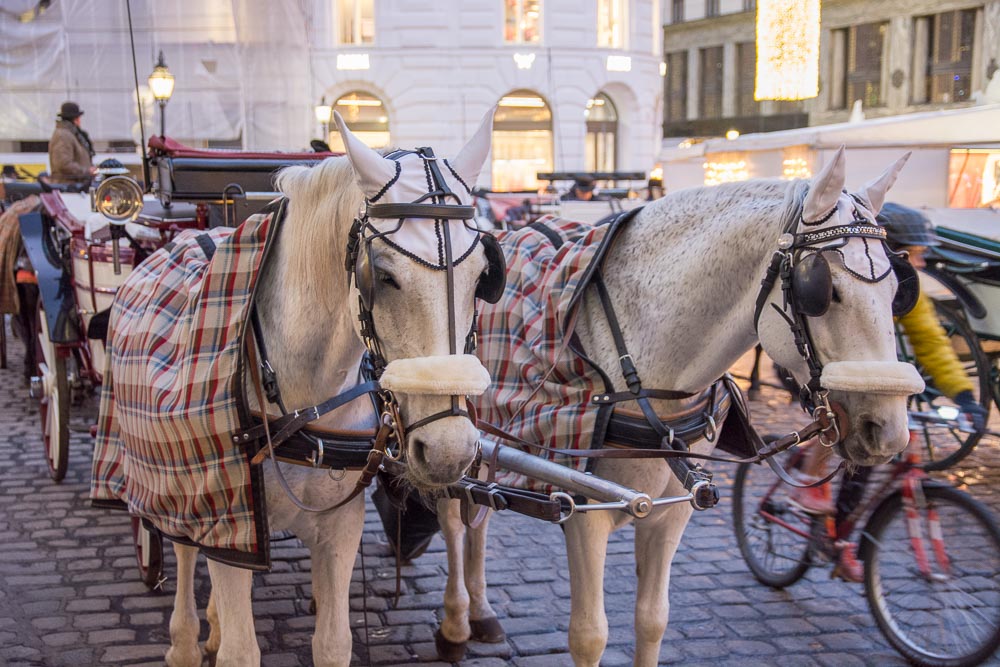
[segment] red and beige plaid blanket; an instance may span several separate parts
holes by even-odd
[[[479,318],[479,356],[493,378],[491,390],[473,400],[481,417],[526,441],[560,449],[585,449],[591,446],[597,419],[597,407],[590,404],[593,393],[607,391],[600,371],[570,345],[557,360],[570,316],[594,270],[599,266],[621,221],[598,226],[546,217],[520,230],[498,234],[508,267],[506,291],[498,304],[487,304]],[[539,484],[517,473],[501,471],[500,482],[528,490],[542,490]],[[576,458],[546,454],[551,460],[581,470],[586,462]],[[542,388],[535,390],[545,377]]]
[[[90,496],[97,505],[124,502],[132,514],[145,518],[165,534],[214,549],[217,557],[252,567],[264,567],[268,563],[266,521],[262,520],[262,487],[259,468],[251,468],[248,453],[231,439],[244,413],[241,354],[253,294],[267,241],[279,224],[278,213],[252,216],[239,227],[185,232],[135,268],[117,294],[111,311],[106,370],[102,390]]]

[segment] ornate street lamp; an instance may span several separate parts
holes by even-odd
[[[171,96],[174,88],[174,77],[170,72],[165,63],[162,50],[161,50],[153,71],[148,78],[148,83],[151,91],[160,108],[161,132],[161,137],[165,136],[165,107]]]
[[[322,140],[326,143],[329,139],[329,126],[332,116],[332,106],[325,103],[325,96],[323,96],[319,105],[314,107],[314,111],[316,119],[322,126],[323,132]]]

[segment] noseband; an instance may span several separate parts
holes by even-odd
[[[808,383],[800,388],[800,401],[805,409],[817,416],[822,413],[831,420],[831,433],[820,433],[821,444],[832,446],[842,439],[838,420],[828,398],[829,390],[842,388],[829,371],[824,386],[824,365],[819,359],[807,319],[825,315],[833,299],[833,286],[831,270],[823,252],[842,248],[852,238],[872,239],[881,243],[890,261],[890,268],[880,276],[866,277],[847,269],[855,277],[869,283],[879,282],[891,272],[895,273],[898,283],[892,306],[893,316],[902,316],[912,309],[920,292],[916,273],[905,257],[890,250],[886,243],[886,229],[864,219],[857,209],[864,204],[854,195],[849,195],[855,200],[854,223],[812,231],[797,232],[799,225],[814,226],[825,223],[837,213],[839,203],[819,220],[806,222],[802,216],[803,192],[786,215],[786,222],[757,296],[754,315],[754,329],[758,329],[759,320],[773,288],[780,277],[783,303],[780,308],[772,301],[771,306],[789,325],[798,352],[808,365],[810,376]],[[909,394],[915,380],[900,372],[899,385],[881,393]],[[840,368],[856,368],[859,362],[846,361],[828,364]]]
[[[372,198],[366,198],[361,212],[354,222],[349,234],[345,264],[349,285],[352,279],[359,292],[359,313],[361,336],[368,352],[364,366],[367,380],[379,380],[390,364],[384,356],[375,325],[373,313],[376,280],[371,244],[377,239],[425,268],[445,271],[446,277],[449,355],[458,356],[456,341],[457,334],[454,267],[467,258],[479,244],[483,245],[488,265],[476,288],[476,297],[494,303],[499,300],[505,286],[505,266],[503,254],[495,238],[468,223],[475,215],[475,207],[462,204],[461,198],[450,189],[439,167],[441,162],[471,196],[471,190],[447,161],[436,157],[431,148],[423,147],[413,151],[397,150],[384,156],[395,163],[395,175]],[[383,422],[391,419],[401,448],[407,433],[441,419],[457,416],[472,418],[460,402],[461,394],[451,393],[451,407],[404,427],[399,419],[398,404],[391,383],[384,383],[378,393],[378,406]],[[397,182],[401,173],[400,157],[415,155],[422,160],[429,190],[412,203],[379,203],[380,198]],[[413,221],[433,221],[439,240],[439,264],[433,264],[393,242],[390,237],[401,230],[404,224],[419,224]],[[450,225],[451,220],[465,221],[465,227],[476,232],[476,241],[461,257],[455,258]],[[474,311],[470,331],[466,334],[464,354],[470,355],[475,353],[477,312]],[[371,218],[397,220],[395,227],[382,231],[371,223]],[[444,393],[414,391],[413,393]]]

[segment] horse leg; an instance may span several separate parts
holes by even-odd
[[[447,581],[444,599],[444,617],[435,635],[435,641],[439,658],[446,662],[459,662],[465,657],[466,646],[471,634],[469,619],[470,596],[467,588],[465,568],[465,539],[466,529],[461,519],[460,502],[456,500],[445,499],[437,503],[439,521],[447,548]]]
[[[493,512],[489,512],[477,528],[467,528],[465,535],[465,581],[470,600],[469,619],[471,634],[474,641],[490,643],[499,643],[505,640],[506,636],[487,598],[485,563],[486,542],[489,522]]]
[[[214,666],[221,642],[221,635],[218,612],[216,605],[216,599],[213,591],[210,596],[206,612],[206,616],[210,629],[209,636],[205,645],[205,652],[208,657],[210,666]]]
[[[313,598],[316,608],[316,625],[312,640],[313,664],[319,667],[349,666],[352,654],[352,639],[349,621],[350,582],[361,539],[364,507],[363,498],[359,497],[341,509],[319,518],[314,534],[303,530],[303,542],[311,549]]]
[[[659,664],[660,645],[668,622],[669,610],[668,590],[671,564],[683,532],[693,511],[689,503],[660,509],[657,514],[635,522],[635,553],[638,582],[635,615],[636,647],[634,661],[635,667],[654,667]]]
[[[604,607],[603,583],[608,539],[614,526],[609,512],[595,512],[584,514],[578,514],[564,524],[570,577],[571,609],[569,632],[569,646],[571,655],[577,667],[597,667],[606,645],[608,636],[608,625]]]
[[[169,623],[171,643],[164,660],[169,667],[199,667],[202,663],[202,654],[198,645],[200,626],[194,592],[194,576],[198,553],[198,548],[173,543],[177,564],[176,588],[174,606]]]
[[[260,651],[255,634],[251,601],[252,579],[252,571],[227,565],[209,559],[208,565],[212,586],[213,596],[216,600],[221,639],[216,661],[216,667],[242,667],[260,665]]]

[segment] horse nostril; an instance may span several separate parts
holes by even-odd
[[[881,423],[871,419],[865,419],[862,428],[866,442],[872,443],[876,443],[880,441],[883,428]]]
[[[413,459],[415,463],[425,466],[427,465],[426,452],[426,445],[424,441],[418,437],[411,437],[410,442],[409,454]]]

